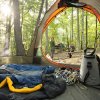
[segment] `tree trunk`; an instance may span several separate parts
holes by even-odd
[[[69,47],[69,39],[67,34],[67,50]]]
[[[24,12],[24,5],[23,0],[22,0],[21,5],[22,3],[21,14],[21,32],[23,32],[23,24]]]
[[[69,43],[71,46],[72,40],[72,23],[71,14],[70,16],[70,24],[69,22],[70,29],[70,33],[69,31],[70,35]]]
[[[17,56],[21,56],[25,55],[25,51],[24,46],[22,42],[22,36],[20,22],[20,14],[19,5],[19,1],[17,0],[13,0],[13,4],[14,14],[14,33],[15,37],[16,49],[16,54]]]
[[[79,21],[79,8],[77,8],[77,40],[78,50],[80,50],[80,34]]]
[[[37,49],[36,51],[34,51],[35,45],[34,45],[36,41],[38,34],[37,35],[38,31],[38,30],[40,22],[41,15],[43,10],[44,0],[41,0],[41,4],[38,17],[35,25],[35,27],[36,25],[35,30],[32,36],[34,35],[34,36],[31,41],[31,42],[27,55],[31,56],[33,56],[31,55],[36,56]]]
[[[98,31],[98,27],[96,26],[98,26],[97,22],[97,18],[96,17],[96,22],[95,31],[96,29],[95,34],[95,39],[94,48],[97,48],[97,41],[98,37],[97,39]]]
[[[82,22],[81,20],[82,24],[81,22],[82,26],[82,30],[81,41],[81,49],[85,49],[85,46],[84,42],[85,44],[84,35],[84,10],[82,10]]]
[[[9,46],[10,46],[10,42],[11,28],[11,13],[8,17],[7,15],[6,22],[6,31],[5,40],[4,47],[3,51],[1,55],[3,56],[7,56],[10,55]],[[9,1],[9,5],[11,8],[11,0]]]
[[[88,45],[88,19],[87,10],[86,12],[86,49]]]
[[[73,6],[72,8],[72,43],[73,41]]]

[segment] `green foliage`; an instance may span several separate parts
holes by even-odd
[[[55,39],[56,44],[63,43],[63,44],[69,46],[67,45],[72,44],[76,46],[77,48],[77,27],[79,27],[80,31],[80,35],[82,35],[82,11],[80,8],[79,13],[79,26],[77,26],[77,9],[75,8],[73,8],[73,34],[72,31],[72,18],[71,20],[72,12],[72,8],[68,8],[67,10],[61,13],[57,16],[56,17],[50,24],[48,28],[48,36],[49,38],[48,43],[49,43],[51,37],[54,37]],[[38,17],[41,1],[42,0],[19,0],[20,10],[20,16],[22,36],[23,43],[26,51],[26,54],[30,46],[32,38],[33,40],[34,38],[34,31],[36,27],[36,22]],[[93,48],[95,39],[96,34],[95,35],[96,25],[96,17],[93,15],[89,13],[88,14],[88,46]],[[7,32],[6,34],[7,29],[6,24],[8,24],[8,22],[9,16],[4,16],[2,11],[0,9],[0,43],[1,47],[0,52],[1,53],[4,47],[4,44],[6,40],[6,38]],[[14,35],[14,29],[13,14],[13,10],[12,10],[11,15],[11,26],[10,43],[9,50],[11,51],[11,55],[16,55],[16,49]],[[84,44],[86,41],[86,37],[85,39],[86,33],[86,13],[84,10]],[[46,36],[43,34],[42,44],[44,48],[46,48],[46,44],[47,40]],[[48,0],[48,8],[50,8],[50,6],[57,0]],[[46,10],[44,4],[44,6],[41,18],[40,19],[40,23],[42,19]],[[98,21],[98,27],[97,27],[98,32],[97,33],[100,33],[100,25]],[[0,6],[6,1],[4,0],[0,0]],[[100,39],[97,40],[98,44],[100,43]],[[11,2],[11,10],[12,8],[13,9],[12,4]],[[48,49],[48,51],[50,47],[48,44]],[[82,39],[80,36],[80,40],[82,41]],[[72,33],[73,35],[73,41],[72,38]],[[6,0],[9,1],[11,0]]]
[[[77,32],[78,32],[77,30],[79,27],[80,41],[80,45],[81,43],[80,47],[82,45],[86,45],[85,41],[86,43],[86,11],[84,11],[84,26],[82,26],[82,15],[83,17],[82,13],[82,9],[79,9],[79,26],[77,26],[77,8],[73,8],[73,34],[72,31],[72,8],[68,8],[67,10],[61,13],[57,16],[56,17],[50,24],[48,28],[48,32],[49,40],[51,39],[49,38],[53,36],[55,38],[56,44],[63,43],[63,44],[68,46],[69,45],[75,45],[76,48],[78,48],[78,44],[77,41],[78,43]],[[87,23],[88,40],[88,47],[94,47],[95,40],[96,34],[96,19],[95,15],[92,14],[88,12],[87,15],[88,18]],[[100,25],[98,21],[97,24],[97,34],[100,33]],[[43,39],[42,40],[44,44],[46,38],[44,34],[43,37]],[[73,35],[73,41],[72,38],[72,33]],[[45,47],[45,44],[42,45]],[[82,35],[84,34],[84,37]],[[83,42],[83,37],[84,39],[84,40]]]
[[[34,38],[33,36],[36,25],[36,22],[38,17],[41,1],[42,0],[19,0],[20,12],[20,17],[22,36],[22,42],[23,42],[26,53],[27,53],[27,52],[29,48],[33,38]],[[12,8],[11,17],[11,27],[12,25],[11,29],[10,40],[10,44],[9,48],[11,56],[12,55],[16,55],[15,41],[14,34],[14,27],[13,16],[14,18],[13,14],[13,10],[12,3],[11,4],[11,10]],[[6,34],[6,24],[8,23],[7,20],[8,16],[4,16],[3,13],[5,12],[1,13],[2,12],[0,9],[0,33],[1,39],[2,37],[5,38]],[[4,47],[4,44],[6,40],[7,39],[2,39],[2,40],[1,42],[0,40],[0,45],[2,46],[0,50],[1,53]],[[10,0],[5,1],[6,0],[0,0],[0,6],[1,8],[1,4],[5,4],[2,2],[6,1],[4,2],[8,2],[9,4]],[[43,17],[42,15],[41,20]]]
[[[31,41],[31,40],[33,37],[33,33],[35,29],[36,26],[35,25],[38,15],[39,11],[40,5],[41,2],[38,0],[37,1],[31,0],[26,0],[28,1],[24,0],[26,1],[22,1],[20,7],[21,11],[20,9],[21,13],[20,13],[22,17],[22,28],[23,42],[24,46],[26,50],[26,52],[29,48]]]

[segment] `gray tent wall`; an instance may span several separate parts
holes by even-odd
[[[79,1],[87,4],[90,5],[98,11],[100,15],[100,0],[79,0]]]

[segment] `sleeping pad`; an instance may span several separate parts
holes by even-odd
[[[34,91],[35,89],[35,91],[41,88],[42,86],[42,75],[45,74],[50,74],[54,72],[55,68],[51,66],[40,66],[28,65],[12,64],[8,64],[6,65],[2,65],[0,68],[0,88],[4,86],[6,84],[8,84],[8,86],[10,90],[10,91],[15,92],[22,93],[24,90],[24,93],[26,93],[29,92],[27,93]],[[13,87],[22,88],[21,90],[20,88],[20,91],[15,90],[17,89]],[[26,89],[26,92],[25,91]]]

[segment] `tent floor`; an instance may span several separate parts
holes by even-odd
[[[51,100],[100,100],[100,90],[98,89],[93,88],[91,87],[87,87],[81,84],[78,83],[72,86],[67,86],[67,88],[65,92],[64,94],[63,92],[63,94],[59,96],[54,99]],[[0,94],[1,92],[6,94],[10,93],[8,89],[6,88],[2,88],[4,89],[0,89]],[[20,94],[23,95],[22,97],[27,95]],[[18,100],[18,99],[19,98],[15,99]]]
[[[65,93],[58,97],[52,100],[100,100],[100,90],[95,88],[89,87],[87,87],[81,84],[76,84],[73,86],[68,86],[65,92]]]

